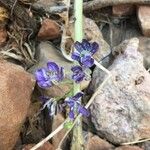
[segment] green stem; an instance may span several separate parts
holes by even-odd
[[[83,0],[75,0],[74,7],[74,13],[75,21],[74,30],[75,34],[74,41],[78,41],[81,42],[83,38]],[[82,150],[83,148],[83,143],[84,145],[83,141],[82,126],[82,119],[79,119],[73,130],[73,137],[72,139],[71,150]],[[76,84],[74,81],[74,95],[79,92],[80,92],[80,84]],[[75,61],[74,64],[75,65],[79,64]]]

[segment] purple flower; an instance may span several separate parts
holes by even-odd
[[[80,66],[73,66],[71,69],[73,73],[72,78],[76,83],[78,83],[82,81],[83,81],[84,77],[85,79],[85,74],[83,68]]]
[[[90,67],[94,65],[94,59],[92,58],[93,54],[95,54],[99,47],[99,46],[96,42],[90,43],[86,40],[84,38],[81,43],[77,41],[78,42],[75,42],[74,46],[76,50],[76,51],[72,53],[72,59],[76,60],[77,61],[82,65],[86,67]]]
[[[49,115],[49,116],[53,116],[57,114],[58,112],[62,112],[63,110],[64,105],[60,104],[58,104],[56,100],[47,96],[40,96],[40,100],[42,101],[42,108],[40,109],[41,111],[45,109],[46,108],[47,108]]]
[[[79,83],[85,79],[86,80],[87,80],[91,79],[91,75],[89,74],[91,74],[91,70],[88,68],[86,68],[83,66],[76,65],[78,66],[73,66],[71,69],[73,73],[72,78],[76,83]]]
[[[80,92],[75,95],[76,96],[70,97],[65,99],[65,103],[70,107],[69,118],[73,120],[74,118],[75,120],[75,113],[73,113],[77,110],[78,113],[80,113],[85,116],[89,116],[89,113],[87,109],[80,104],[80,98],[84,95],[82,94],[84,93]]]
[[[47,64],[47,68],[42,68],[38,69],[35,73],[35,77],[37,81],[37,83],[39,86],[39,87],[43,88],[47,88],[50,87],[58,82],[62,81],[64,77],[64,73],[63,68],[58,66],[55,62],[48,62]]]

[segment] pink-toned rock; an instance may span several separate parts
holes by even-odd
[[[150,6],[139,6],[137,10],[137,13],[139,24],[141,28],[143,35],[150,37]]]
[[[112,75],[105,85],[97,95],[90,108],[91,112],[91,120],[95,126],[96,132],[98,135],[102,136],[106,139],[112,143],[117,144],[127,143],[130,142],[137,141],[141,139],[146,139],[150,137],[150,94],[150,75],[143,65],[143,59],[142,55],[138,52],[139,42],[138,38],[134,38],[129,40],[126,46],[119,49],[120,51],[120,55],[118,55],[112,65],[108,68]],[[100,85],[106,76],[98,68],[93,71],[93,79],[91,85],[94,86],[90,88],[96,90]]]
[[[22,125],[26,117],[28,109],[30,102],[30,98],[34,85],[35,82],[30,74],[25,71],[22,67],[1,60],[0,63],[0,114],[0,149],[3,150],[12,150],[18,138],[20,131]]]
[[[134,13],[135,9],[136,8],[132,5],[125,4],[123,5],[117,5],[112,7],[112,11],[113,15],[118,16],[123,16],[132,15]]]
[[[41,40],[48,40],[58,38],[60,35],[60,28],[58,24],[54,21],[50,19],[45,19],[44,21],[43,19],[42,25],[40,29],[38,34],[38,38]]]
[[[37,149],[38,150],[54,150],[54,149],[53,145],[48,142],[47,141],[44,145]],[[34,146],[36,145],[34,144],[30,144],[26,145],[23,149],[24,150],[29,150]]]
[[[112,150],[113,148],[113,146],[111,144],[104,140],[95,135],[92,135],[90,132],[89,135],[90,133],[89,137],[86,147],[87,150]]]
[[[133,146],[121,146],[115,149],[116,150],[145,150],[140,148],[141,147]]]
[[[7,36],[7,32],[5,28],[4,26],[4,28],[0,28],[0,46],[4,44],[6,42]]]

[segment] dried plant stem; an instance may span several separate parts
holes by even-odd
[[[108,71],[110,70],[108,70],[99,63],[96,61],[95,60],[95,65],[105,72],[106,72],[108,76],[107,77],[97,89],[94,94],[93,94],[91,98],[86,105],[85,108],[89,108],[90,104],[91,105],[95,98],[103,87],[107,82],[111,76],[111,73]],[[29,150],[35,150],[40,147],[46,142],[49,140],[55,135],[59,132],[64,128],[64,124],[66,123],[67,119],[57,128],[57,129],[47,136],[47,137],[37,144],[32,148]],[[73,121],[73,125],[72,128],[68,130],[63,138],[63,140],[61,141],[59,146],[58,149],[62,149],[60,147],[63,142],[63,141],[67,136],[74,126],[78,121],[82,115],[80,113],[76,118],[74,122]]]
[[[90,11],[97,10],[104,7],[109,6],[124,4],[150,4],[150,0],[92,0],[94,1],[86,2],[84,4],[84,11],[88,11],[88,12]]]
[[[72,37],[67,36],[67,31],[69,27],[69,14],[70,0],[66,0],[65,3],[67,7],[67,11],[65,13],[65,25],[63,27],[63,31],[61,41],[60,48],[61,46],[60,50],[61,49],[62,54],[64,57],[65,58],[69,61],[73,62],[73,60],[70,56],[70,55],[67,54],[65,48],[66,48],[67,40],[68,39]]]
[[[125,143],[120,144],[122,145],[129,145],[133,144],[142,143],[148,141],[150,141],[150,138],[145,139],[141,140],[131,142]]]

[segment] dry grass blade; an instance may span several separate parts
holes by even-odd
[[[73,61],[71,57],[69,57],[71,56],[67,54],[65,48],[66,50],[67,39],[72,38],[68,36],[67,35],[67,29],[69,29],[69,14],[70,0],[64,0],[65,5],[66,3],[67,11],[65,12],[63,12],[63,20],[65,21],[65,25],[63,27],[63,32],[61,42],[60,48],[61,46],[60,50],[61,49],[62,54],[64,57],[65,58],[70,61]]]
[[[150,141],[150,138],[145,139],[141,140],[131,142],[125,143],[120,144],[122,145],[129,145],[133,144],[142,143],[148,141]]]
[[[15,54],[11,52],[5,51],[1,51],[0,54],[1,54],[3,58],[12,58],[16,60],[23,61],[24,61],[24,58],[21,56]]]

